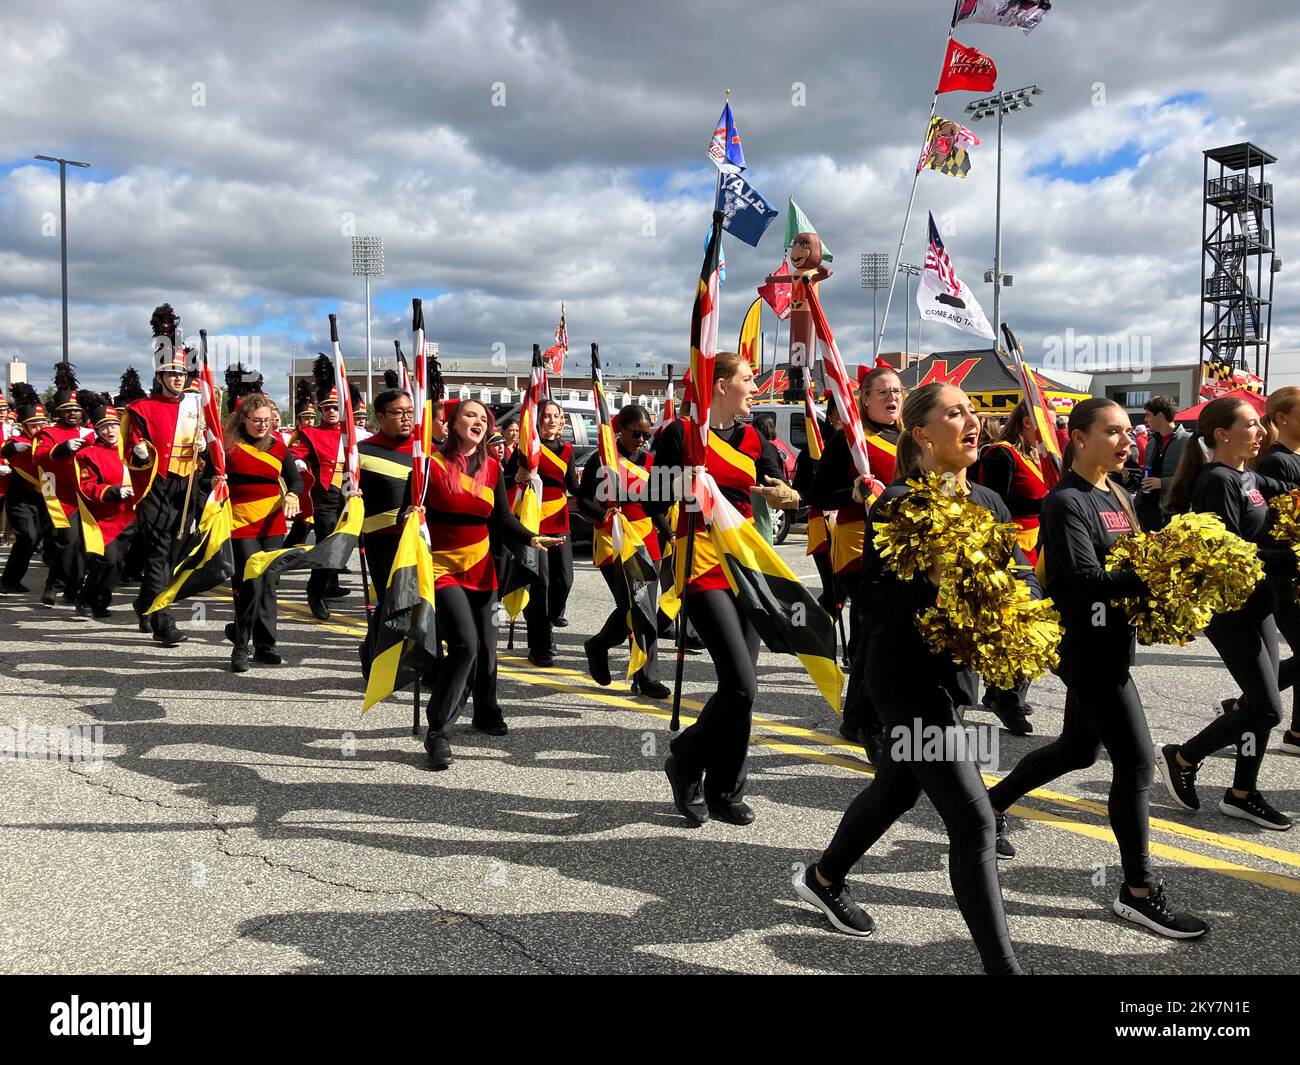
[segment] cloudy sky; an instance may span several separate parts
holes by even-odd
[[[339,313],[345,353],[364,354],[364,288],[350,273],[349,233],[383,235],[388,273],[374,288],[374,350],[409,336],[409,299],[425,298],[429,335],[449,358],[484,359],[503,350],[511,368],[525,366],[533,342],[548,343],[563,298],[575,350],[595,339],[614,365],[685,363],[694,278],[698,275],[715,173],[704,152],[728,87],[754,185],[781,209],[793,194],[837,257],[822,299],[848,362],[870,352],[872,303],[857,281],[861,252],[894,251],[945,41],[952,0],[828,0],[804,6],[762,0],[509,2],[505,0],[249,3],[4,1],[0,49],[0,359],[25,358],[34,381],[46,382],[61,349],[57,167],[31,160],[36,153],[88,160],[92,169],[69,171],[71,353],[86,385],[110,386],[128,362],[147,367],[152,307],[170,300],[189,332],[256,338],[269,386],[281,393],[289,356],[323,347],[329,312]],[[1008,117],[1004,162],[1004,267],[1016,276],[1003,307],[1034,359],[1071,329],[1077,338],[1130,336],[1159,363],[1195,361],[1198,344],[1202,150],[1249,139],[1276,153],[1277,249],[1288,260],[1275,292],[1274,349],[1300,349],[1300,187],[1290,144],[1300,89],[1300,11],[1288,0],[1059,0],[1036,33],[964,24],[956,36],[995,58],[1001,88],[1042,85],[1035,109]],[[951,258],[991,312],[991,287],[981,283],[994,251],[995,128],[985,120],[968,181],[923,173],[903,258],[922,261],[927,209],[943,222]],[[730,347],[757,282],[781,260],[782,216],[755,250],[728,237],[722,338]],[[974,337],[929,325],[922,350],[976,347]],[[903,347],[901,282],[885,348]],[[971,93],[942,95],[939,114],[959,119]]]

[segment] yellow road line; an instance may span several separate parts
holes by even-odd
[[[524,673],[507,667],[511,664],[524,668],[532,664],[516,655],[498,654],[499,671],[508,678],[522,683],[540,683],[556,690],[619,709],[627,709],[669,721],[671,710],[632,698],[627,688],[602,689],[585,672],[558,666],[541,673]],[[1151,830],[1300,869],[1299,853],[1154,817],[1149,820]],[[1151,853],[1197,868],[1206,869],[1300,895],[1300,880],[1279,874],[1258,871],[1153,841],[1150,845]],[[813,750],[806,744],[791,744],[760,736],[754,738],[755,745],[791,756],[872,776],[875,770],[862,760]],[[858,746],[831,734],[787,724],[756,715],[752,719],[754,727],[783,736],[807,740],[818,745],[856,750]],[[1115,843],[1110,827],[1096,826],[1016,804],[1010,812],[1099,840]],[[1108,815],[1104,803],[1047,789],[1036,789],[1026,797],[1061,806],[1073,811],[1106,819]],[[348,620],[337,625],[316,619],[309,610],[293,603],[280,602],[280,606],[304,617],[310,623],[350,635],[365,636],[365,625]],[[699,712],[704,703],[683,697],[681,707]],[[985,783],[996,784],[1000,778],[985,773]],[[693,723],[694,718],[681,714],[682,725]]]

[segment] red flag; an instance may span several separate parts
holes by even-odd
[[[792,303],[791,284],[774,282],[757,288],[757,292],[768,304],[781,320],[788,320]],[[783,258],[781,265],[773,272],[773,276],[790,276],[790,268],[787,259]]]
[[[976,92],[987,92],[993,90],[998,70],[991,58],[976,49],[962,44],[954,38],[950,38],[941,76],[936,93],[964,90]]]
[[[1008,344],[1029,416],[1033,422],[1043,475],[1049,490],[1060,480],[1063,470],[1063,452],[1055,427],[1055,412],[1039,386],[1037,378],[1023,360],[1023,349],[1008,325],[1003,323],[1003,332]]]

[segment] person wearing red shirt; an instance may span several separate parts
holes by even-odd
[[[317,419],[317,410],[311,391],[311,382],[305,379],[298,382],[298,392],[295,404],[295,428],[285,434],[286,444],[302,483],[302,492],[299,499],[299,510],[286,537],[284,546],[291,547],[305,543],[308,535],[313,531],[314,521],[311,494],[316,482],[307,461],[311,449],[306,440],[299,435],[299,430],[315,428]]]
[[[56,422],[41,429],[35,440],[35,461],[52,529],[46,560],[49,569],[40,601],[48,606],[54,606],[57,593],[62,592],[63,602],[74,606],[84,571],[84,560],[81,543],[77,477],[74,458],[94,433],[82,425],[83,412],[69,364],[62,363],[56,373],[56,381],[63,377],[64,383],[54,397]]]
[[[0,460],[11,469],[10,482],[4,501],[4,508],[14,540],[0,580],[0,594],[26,594],[29,590],[23,583],[43,527],[48,518],[34,457],[35,438],[46,423],[46,415],[35,390],[30,384],[19,382],[12,386],[17,429],[0,446]]]
[[[86,553],[86,573],[78,594],[76,616],[103,620],[111,616],[110,604],[121,566],[123,540],[121,535],[134,518],[135,492],[130,470],[122,460],[119,415],[114,407],[102,403],[90,410],[89,417],[95,431],[95,439],[76,454],[75,463],[78,475],[80,517]]]

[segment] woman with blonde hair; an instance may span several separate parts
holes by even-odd
[[[226,634],[234,646],[231,658],[231,672],[248,672],[250,660],[276,666],[283,660],[275,650],[277,613],[276,600],[278,576],[265,576],[257,583],[242,579],[246,561],[257,552],[279,549],[283,544],[287,521],[298,513],[301,484],[295,462],[282,438],[275,430],[275,406],[270,396],[260,391],[244,394],[235,403],[225,425],[226,467],[233,517],[231,538],[236,570],[232,579],[235,602],[235,621],[226,627]]]

